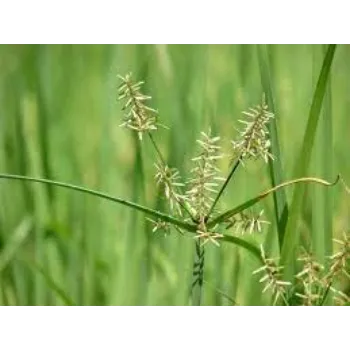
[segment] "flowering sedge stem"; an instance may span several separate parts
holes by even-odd
[[[197,238],[195,242],[195,258],[194,260],[192,276],[194,280],[193,279],[192,288],[192,304],[195,306],[199,306],[201,305],[202,295],[203,277],[204,273],[204,248],[201,244],[201,239]]]
[[[164,158],[161,152],[154,139],[152,134],[149,131],[148,133],[149,137],[154,148],[158,156],[160,161],[165,168],[166,164],[166,163]],[[194,218],[189,210],[181,200],[177,200],[177,201],[182,208],[188,213],[191,218],[193,222],[196,222],[195,218]]]
[[[216,205],[221,196],[226,188],[228,184],[238,167],[241,161],[242,157],[241,155],[234,165],[230,173],[223,184],[214,201],[205,219],[205,221],[209,221],[208,220]]]
[[[151,133],[149,131],[148,134],[152,144],[153,145],[160,160],[164,167],[166,164],[165,160],[153,137]]]

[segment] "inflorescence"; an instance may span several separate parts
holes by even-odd
[[[152,98],[140,92],[143,82],[133,82],[130,73],[123,77],[119,77],[122,81],[118,90],[119,100],[125,100],[123,108],[125,112],[124,122],[120,125],[138,133],[139,140],[143,140],[143,135],[148,134],[156,151],[157,156],[155,180],[168,202],[171,214],[180,216],[183,220],[191,222],[196,225],[196,233],[193,237],[202,245],[208,242],[219,245],[218,240],[224,236],[220,232],[220,225],[208,226],[208,222],[216,204],[237,166],[244,163],[250,159],[261,159],[266,163],[274,158],[271,152],[271,145],[268,124],[274,115],[270,112],[263,96],[261,104],[244,112],[245,118],[239,121],[244,127],[238,131],[238,137],[232,143],[232,158],[236,163],[230,174],[226,179],[222,176],[217,162],[224,157],[219,144],[220,137],[213,135],[210,129],[206,132],[201,132],[201,137],[197,142],[199,146],[199,153],[192,159],[193,165],[189,179],[184,180],[177,168],[168,165],[151,135],[158,127],[158,112],[145,104]],[[344,276],[349,280],[350,235],[344,233],[343,239],[333,240],[340,246],[340,250],[329,258],[329,268],[327,269],[316,261],[311,254],[304,252],[299,259],[303,269],[294,276],[298,290],[293,292],[303,305],[318,305],[323,303],[331,294],[335,303],[342,305],[350,302],[349,296],[337,289],[336,284],[337,278]],[[270,291],[272,295],[274,305],[280,303],[285,305],[289,304],[288,296],[293,288],[292,283],[282,279],[283,266],[278,265],[278,259],[273,259],[267,256],[262,245],[260,255],[263,265],[252,273],[254,274],[264,273],[259,282],[264,284],[263,293]],[[263,219],[263,209],[257,214],[247,210],[237,213],[223,222],[224,229],[233,229],[234,234],[243,234],[257,232],[262,232],[262,226],[270,223]],[[147,219],[153,224],[153,233],[161,230],[169,235],[171,227],[176,229],[179,233],[184,234],[180,228],[160,220]]]

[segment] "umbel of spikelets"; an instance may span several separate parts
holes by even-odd
[[[260,279],[259,282],[264,284],[263,294],[264,293],[269,290],[270,290],[273,296],[273,305],[276,305],[280,298],[287,305],[286,297],[287,289],[291,284],[290,282],[282,280],[282,276],[281,272],[284,267],[277,264],[277,259],[267,258],[266,254],[262,245],[260,246],[261,252],[261,257],[263,262],[263,266],[254,271],[253,274],[263,273],[263,275]]]
[[[239,134],[237,140],[232,141],[233,153],[233,159],[238,158],[244,165],[244,160],[252,158],[254,159],[261,158],[267,163],[269,159],[274,159],[270,151],[271,144],[267,125],[270,119],[274,117],[273,113],[270,112],[263,96],[262,103],[254,108],[250,108],[249,111],[243,112],[246,118],[244,119],[240,119],[239,122],[243,125],[242,129],[237,130]]]
[[[192,177],[187,183],[188,187],[186,194],[195,216],[200,221],[204,219],[209,211],[214,200],[213,196],[218,192],[219,182],[226,180],[220,175],[220,171],[215,163],[224,156],[221,152],[221,148],[218,144],[220,137],[213,137],[211,134],[211,129],[208,133],[202,132],[201,137],[197,142],[200,147],[200,153],[192,159],[194,166],[191,171]]]
[[[122,81],[122,82],[118,90],[118,99],[126,101],[122,109],[125,111],[124,120],[121,126],[128,128],[137,132],[141,141],[144,133],[158,129],[157,128],[157,118],[158,112],[154,109],[146,105],[146,101],[150,100],[151,97],[143,94],[140,90],[144,82],[140,81],[141,82],[134,83],[131,78],[131,73],[124,77],[118,76]]]

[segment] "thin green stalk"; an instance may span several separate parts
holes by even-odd
[[[8,174],[0,174],[0,179],[9,179],[16,180],[37,182],[65,188],[85,193],[92,195],[115,202],[134,209],[145,213],[151,216],[173,224],[177,226],[185,229],[191,232],[196,232],[196,226],[183,222],[164,213],[150,209],[141,205],[125,200],[115,197],[109,195],[102,192],[96,191],[82,187],[74,185],[56,181],[45,179],[16,175]]]
[[[149,132],[148,131],[148,135],[154,148],[155,148],[155,150],[160,160],[164,167],[166,164],[165,160],[161,152],[154,139],[152,134]]]
[[[200,306],[201,305],[202,295],[202,291],[204,271],[204,246],[201,245],[201,241],[200,239],[196,239],[195,246],[195,258],[193,266],[193,271],[192,276],[193,274],[192,293],[192,305],[196,306]]]
[[[139,220],[141,214],[129,210],[127,232],[124,236],[125,248],[123,252],[123,264],[121,264],[121,274],[123,277],[121,282],[124,287],[122,292],[123,298],[123,305],[133,304],[134,305],[143,305],[147,304],[148,296],[148,286],[147,282],[149,279],[151,269],[152,259],[150,248],[150,241],[152,237],[149,233],[145,220]],[[142,143],[139,139],[136,133],[132,133],[135,152],[134,166],[131,178],[132,184],[132,202],[140,201],[145,204],[145,183],[142,150]],[[135,279],[130,279],[130,275],[137,276]],[[138,293],[139,290],[143,290],[143,293]]]
[[[195,259],[193,267],[193,274],[194,280],[192,286],[192,304],[197,306],[201,306],[202,287],[203,283],[204,263],[204,247],[198,247],[198,243],[200,245],[198,238],[195,243],[196,247],[195,251],[196,253]],[[163,167],[167,166],[164,158],[151,133],[148,132],[149,137],[159,159],[163,166]],[[197,222],[196,221],[192,214],[187,207],[182,201],[177,201],[182,208],[188,213],[193,222]]]
[[[241,157],[239,157],[234,165],[231,170],[229,174],[224,183],[220,189],[209,211],[206,217],[206,221],[208,220],[216,205],[223,193],[227,186],[237,169],[241,161]]]

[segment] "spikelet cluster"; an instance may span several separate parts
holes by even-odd
[[[231,217],[226,220],[226,229],[233,228],[235,234],[239,234],[243,235],[247,233],[251,234],[254,232],[258,232],[258,233],[262,232],[263,225],[267,225],[271,223],[263,219],[263,215],[264,211],[262,209],[257,215],[251,212],[243,211]]]
[[[152,232],[155,232],[153,233],[160,231],[164,232],[165,236],[166,235],[170,234],[170,224],[160,219],[155,220],[148,218],[147,219],[153,226]]]
[[[126,100],[123,109],[125,112],[124,121],[120,126],[125,127],[137,132],[140,140],[142,140],[144,133],[155,131],[160,124],[157,122],[158,116],[158,112],[154,109],[146,105],[146,101],[151,99],[151,97],[143,94],[141,91],[141,87],[145,82],[133,82],[131,74],[127,74],[125,77],[119,76],[122,82],[118,90],[119,96],[119,100]],[[160,161],[155,165],[156,169],[156,173],[155,178],[158,185],[162,187],[165,195],[169,202],[171,211],[176,211],[181,217],[183,213],[181,207],[185,200],[185,196],[181,193],[181,189],[184,185],[181,181],[179,172],[176,168],[172,168],[165,164],[164,160],[160,158]],[[155,232],[164,226],[164,223],[160,224],[158,221],[154,226]]]
[[[219,185],[219,182],[225,180],[225,179],[219,176],[220,172],[216,165],[217,160],[223,157],[220,151],[220,147],[218,144],[220,137],[212,137],[210,129],[208,133],[201,132],[202,138],[197,141],[201,150],[200,154],[192,160],[195,164],[191,171],[192,177],[188,182],[189,189],[187,190],[186,194],[194,214],[198,221],[202,221],[209,211],[214,200],[213,194],[217,193],[217,189]]]
[[[323,265],[316,261],[316,260],[309,252],[303,252],[298,260],[302,263],[302,269],[295,276],[297,282],[295,286],[298,288],[298,292],[292,293],[301,300],[301,304],[307,306],[322,305],[328,295],[329,291],[336,305],[344,305],[350,302],[350,296],[336,288],[337,277],[343,275],[349,278],[349,265],[350,253],[349,249],[350,237],[344,234],[343,240],[334,240],[341,245],[340,251],[330,257],[330,264],[329,271],[326,273]],[[262,245],[261,248],[261,257],[263,262],[263,266],[253,272],[253,274],[264,272],[263,277],[258,281],[265,284],[263,293],[270,289],[274,299],[274,306],[280,298],[287,305],[287,289],[292,283],[281,280],[281,271],[283,267],[278,265],[276,259],[267,258]]]
[[[343,233],[343,239],[333,239],[334,242],[340,245],[340,250],[336,253],[330,257],[331,263],[329,275],[328,274],[327,278],[333,278],[341,274],[345,275],[350,281],[349,267],[350,255],[350,234]]]
[[[343,233],[343,239],[333,239],[334,242],[338,244],[340,248],[338,252],[329,257],[330,261],[330,266],[328,274],[324,278],[324,284],[331,287],[329,288],[333,293],[333,299],[336,305],[344,305],[350,302],[350,296],[335,288],[334,286],[334,282],[338,277],[343,276],[350,281],[350,243],[350,234]]]
[[[200,247],[209,242],[218,245],[223,235],[218,232],[218,226],[207,225],[207,221],[226,186],[226,181],[219,192],[220,184],[226,179],[221,176],[217,164],[218,160],[223,157],[219,143],[220,137],[212,135],[210,128],[207,133],[202,132],[201,137],[197,142],[200,148],[200,152],[192,161],[194,165],[191,171],[191,178],[186,182],[182,181],[179,171],[166,163],[152,136],[150,138],[156,150],[158,161],[155,165],[156,169],[155,179],[168,201],[172,214],[177,214],[186,221],[190,220],[196,226],[196,248],[197,258],[194,275],[198,277],[196,281],[201,281],[203,276],[204,256],[204,250]],[[288,306],[288,295],[292,294],[298,297],[303,305],[322,305],[331,292],[335,304],[342,305],[350,302],[350,296],[336,288],[337,278],[343,276],[350,280],[349,266],[350,252],[350,235],[344,233],[343,239],[333,239],[340,247],[339,251],[331,256],[328,270],[318,263],[311,254],[305,253],[298,259],[302,264],[302,269],[294,276],[297,283],[290,289],[291,283],[282,279],[283,266],[279,265],[278,260],[267,257],[262,245],[261,250],[262,266],[252,273],[262,275],[258,282],[264,284],[263,293],[270,291],[273,298],[273,306],[281,302]],[[236,160],[236,164],[228,177],[228,182],[239,163],[244,164],[247,159],[263,159],[266,163],[274,158],[271,152],[271,145],[268,124],[274,116],[269,110],[263,95],[261,104],[244,112],[245,118],[239,121],[242,127],[236,140],[232,141],[232,158]],[[118,99],[123,101],[124,120],[121,126],[129,129],[137,133],[141,141],[144,135],[158,129],[161,125],[158,121],[158,111],[148,106],[148,101],[152,98],[140,92],[144,82],[134,82],[130,73],[123,77],[119,76],[121,83],[118,90]],[[242,211],[227,219],[224,223],[227,229],[233,228],[236,234],[262,232],[263,225],[271,223],[263,219],[263,210],[256,214],[250,211]],[[153,224],[153,232],[162,231],[169,235],[171,228],[175,229],[181,234],[185,234],[180,228],[162,220],[147,219]],[[350,192],[344,181],[341,179],[347,192]],[[295,286],[299,292],[293,291]]]
[[[341,291],[338,290],[332,287],[330,287],[330,289],[333,293],[333,298],[335,305],[341,306],[345,306],[345,305],[350,303],[350,297]]]
[[[302,299],[304,305],[309,306],[318,304],[323,294],[322,292],[324,284],[322,278],[322,272],[324,268],[321,264],[317,262],[311,254],[305,252],[298,260],[303,263],[303,269],[296,276],[297,280],[299,280],[302,284],[302,293],[296,293],[296,297],[297,296]]]
[[[125,111],[124,120],[121,126],[128,128],[137,132],[140,140],[142,140],[143,134],[157,129],[157,120],[158,112],[145,104],[146,101],[151,99],[151,97],[143,94],[140,89],[144,82],[132,82],[131,73],[124,77],[118,76],[122,82],[118,90],[118,99],[126,101],[123,107]]]
[[[268,122],[274,117],[273,113],[268,111],[268,107],[263,96],[262,103],[254,108],[250,108],[248,112],[242,112],[248,118],[238,121],[243,125],[243,129],[238,130],[239,134],[238,140],[232,141],[233,153],[233,159],[239,159],[243,164],[245,159],[254,158],[254,159],[261,158],[267,163],[269,159],[273,159],[270,149],[271,144],[267,127]]]
[[[350,254],[350,235],[343,234],[343,239],[334,239],[334,241],[340,245],[340,250],[336,253],[329,257],[329,267],[328,272],[325,272],[324,266],[317,262],[310,253],[305,253],[298,260],[303,263],[303,268],[295,277],[301,284],[302,291],[296,294],[303,302],[303,304],[308,306],[315,305],[319,305],[320,303],[328,293],[329,290],[333,297],[334,303],[338,305],[342,305],[350,301],[350,297],[336,288],[336,284],[340,276],[344,276],[350,280],[349,268]]]
[[[186,196],[182,194],[181,189],[186,185],[181,182],[181,178],[179,172],[176,168],[171,168],[167,165],[160,162],[157,164],[155,164],[156,168],[156,173],[155,178],[158,185],[162,186],[165,196],[169,202],[171,211],[175,210],[181,217],[183,214],[182,206],[185,205]]]
[[[279,300],[283,301],[287,304],[286,300],[287,288],[292,284],[287,281],[283,281],[281,275],[281,271],[284,267],[277,265],[277,259],[268,258],[261,244],[261,257],[263,262],[263,266],[253,272],[253,274],[264,273],[263,277],[258,282],[265,284],[263,291],[264,294],[268,290],[270,290],[272,294],[273,298],[273,305],[276,305]]]
[[[223,235],[217,232],[215,232],[217,227],[216,225],[212,230],[208,230],[205,222],[204,217],[200,217],[200,222],[197,229],[197,235],[193,237],[196,239],[202,240],[202,241],[201,245],[205,245],[208,241],[218,246],[220,246],[218,239],[222,238],[224,236]]]
[[[155,181],[161,189],[169,203],[170,211],[182,217],[187,214],[198,227],[196,238],[200,239],[203,243],[210,242],[217,244],[217,239],[222,237],[213,226],[209,231],[206,225],[208,215],[215,211],[214,199],[224,178],[220,176],[220,171],[217,166],[217,161],[223,157],[219,144],[220,138],[212,135],[211,130],[207,133],[202,132],[201,137],[197,142],[200,148],[200,154],[191,160],[194,164],[191,173],[191,177],[186,183],[182,181],[178,170],[166,164],[152,137],[151,138],[159,157],[156,167]],[[123,110],[125,111],[124,120],[121,126],[137,132],[139,139],[142,140],[144,134],[156,130],[162,124],[158,124],[158,112],[146,104],[152,98],[140,92],[143,82],[134,82],[130,73],[123,77],[119,76],[121,84],[118,90],[119,100],[124,100]],[[241,160],[252,157],[264,156],[262,158],[272,157],[268,151],[269,147],[268,132],[266,126],[267,122],[272,118],[272,113],[268,112],[266,103],[264,101],[261,105],[245,113],[250,120],[241,122],[245,125],[245,129],[240,132],[240,140],[233,142],[234,150],[238,152]],[[262,211],[257,215],[250,215],[242,213],[228,220],[226,224],[234,228],[241,233],[258,231],[262,231],[261,225],[269,222],[262,220]],[[154,226],[153,232],[161,230],[169,232],[170,225],[160,221],[151,221]]]

